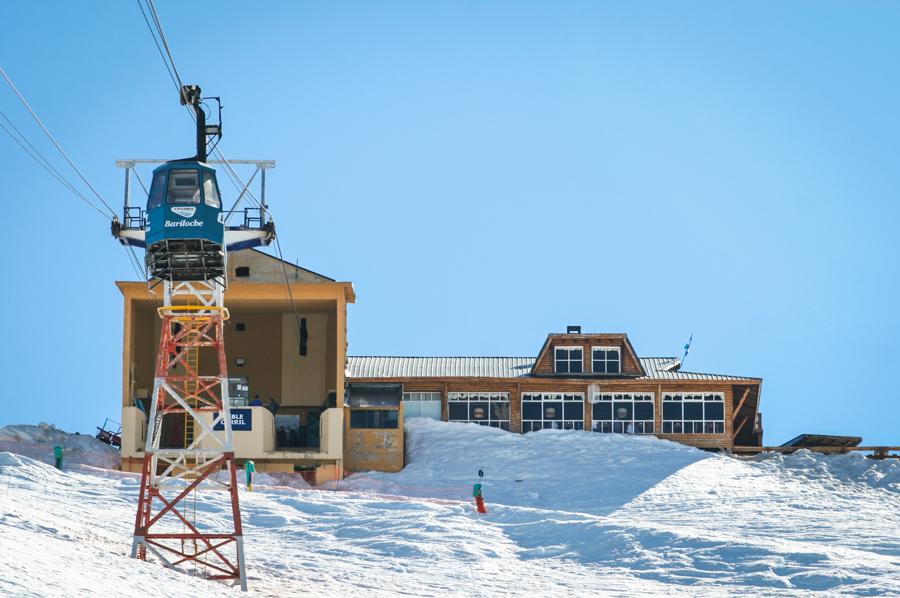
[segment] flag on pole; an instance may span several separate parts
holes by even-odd
[[[681,362],[683,366],[683,364],[689,352],[692,341],[693,335],[693,333],[691,333],[690,337],[688,342],[683,346],[684,352]]]

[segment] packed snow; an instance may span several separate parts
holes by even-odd
[[[845,595],[900,595],[900,461],[872,461],[857,454],[824,456],[802,451],[789,456],[767,455],[748,460],[713,454],[655,438],[547,430],[522,436],[475,425],[415,419],[407,423],[408,467],[400,473],[360,473],[326,487],[310,488],[294,477],[256,475],[253,493],[241,490],[250,595],[275,596],[300,594],[465,596],[528,595],[745,595],[813,595],[822,591]],[[0,452],[0,595],[39,596],[114,592],[118,596],[188,596],[239,595],[234,588],[128,558],[139,479],[136,475],[74,463],[60,472],[46,463],[53,455],[37,454],[51,441],[38,436],[11,443],[0,429],[4,452]],[[197,493],[198,508],[219,517],[226,514],[223,492],[209,488]],[[471,490],[481,467],[488,515],[475,513]]]
[[[54,464],[54,447],[58,445],[64,448],[64,464],[79,465],[88,465],[102,468],[119,469],[120,457],[118,449],[103,443],[91,435],[70,434],[58,429],[51,424],[42,422],[38,425],[13,425],[0,427],[0,452],[10,452],[25,456],[49,464]]]

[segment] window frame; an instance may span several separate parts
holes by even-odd
[[[615,345],[591,345],[591,374],[610,374],[617,375],[622,373],[622,348]],[[594,362],[598,360],[594,358],[594,351],[615,351],[619,356],[615,363],[618,363],[619,371],[615,372],[598,372],[596,367],[594,366]],[[604,364],[613,363],[608,359],[602,359]]]
[[[584,346],[578,345],[561,345],[559,346],[555,346],[553,355],[554,361],[554,373],[559,374],[575,374],[577,375],[584,374]],[[561,351],[570,351],[577,350],[581,351],[580,368],[578,372],[572,372],[569,365],[569,371],[563,372],[559,371],[559,362],[560,360],[558,354]],[[568,364],[570,364],[577,361],[569,357],[564,360]]]
[[[442,399],[442,391],[403,391],[401,400],[406,401],[424,401],[429,402],[436,401],[440,402]],[[429,398],[422,398],[421,395],[429,395]],[[416,394],[416,397],[411,396]]]
[[[379,408],[350,408],[350,429],[365,430],[395,430],[400,428],[399,421],[399,409]],[[370,415],[380,415],[378,424],[391,423],[394,425],[359,425],[354,420],[354,416],[358,416],[362,414],[366,415],[366,421],[362,423],[369,424]],[[389,419],[385,414],[394,414],[394,419]]]
[[[185,168],[174,168],[167,171],[166,195],[165,197],[167,205],[171,205],[178,206],[182,205],[191,206],[199,206],[203,201],[203,184],[200,169],[187,167]],[[190,171],[194,174],[196,181],[195,189],[196,191],[195,195],[196,199],[173,201],[173,187],[172,189],[173,180],[177,180],[178,173],[189,173]]]
[[[599,433],[625,434],[632,435],[656,435],[656,394],[651,391],[603,391],[596,394],[596,400],[592,401],[591,431]],[[615,403],[631,403],[631,415],[629,419],[619,419],[615,417]],[[635,418],[635,407],[639,404],[644,405],[649,404],[651,408],[650,418]],[[610,408],[610,418],[597,418],[597,405],[609,404]],[[636,396],[644,397],[639,400],[635,400]],[[629,423],[632,431],[627,431]],[[616,430],[618,426],[620,430]]]
[[[725,392],[719,391],[678,391],[662,393],[661,408],[661,433],[667,435],[694,435],[721,436],[726,434],[727,430],[725,425],[727,421]],[[686,404],[701,405],[702,419],[686,419],[684,408]],[[681,408],[681,417],[677,419],[666,419],[665,408],[667,404],[679,404]],[[722,406],[722,419],[707,418],[706,409],[706,403]],[[691,431],[685,431],[689,423]],[[716,397],[712,400],[706,400],[710,396]],[[700,431],[695,431],[699,424]],[[693,397],[700,397],[699,401]],[[692,397],[686,400],[685,397]]]
[[[447,422],[473,423],[498,428],[508,431],[510,430],[511,413],[510,392],[477,391],[456,391],[447,393]],[[471,403],[488,403],[486,419],[471,419]],[[451,405],[458,405],[463,403],[467,405],[467,419],[455,418],[451,417]],[[492,404],[506,404],[506,418],[493,418]]]
[[[221,208],[221,194],[217,182],[217,178],[214,171],[199,171],[202,172],[201,183],[203,202],[206,205],[215,208]],[[215,200],[211,201],[207,193],[207,179],[209,179],[212,183],[211,187],[215,195]]]
[[[422,415],[422,407],[426,405],[433,407],[436,403],[438,408],[436,421],[441,421],[444,419],[443,414],[443,395],[442,391],[403,391],[401,400],[404,405],[404,418],[413,417],[432,417],[429,415]],[[414,414],[409,413],[411,409],[416,409],[418,413]]]
[[[619,346],[611,346],[595,345],[591,347],[591,373],[621,375],[622,373],[622,348]],[[617,352],[618,358],[616,361],[618,365],[618,372],[600,372],[596,371],[594,352],[599,350],[608,351],[613,350]],[[609,359],[603,359],[604,364],[612,363]]]
[[[520,393],[521,408],[520,413],[520,418],[522,433],[534,432],[543,429],[584,430],[585,408],[585,394],[581,392],[555,392],[529,391]],[[577,419],[565,418],[565,408],[567,403],[581,403],[581,417]],[[560,403],[562,412],[559,419],[547,419],[545,403]],[[537,419],[525,417],[525,404],[541,404],[541,418]],[[541,397],[538,399],[525,397]],[[539,428],[534,426],[540,424]],[[565,397],[573,397],[568,399]]]
[[[168,188],[168,171],[163,170],[155,173],[151,179],[151,185],[148,194],[148,200],[147,207],[148,211],[161,207],[166,204],[166,196]],[[158,179],[161,179],[161,183],[157,188],[156,184]],[[159,189],[162,190],[154,196],[154,191]]]

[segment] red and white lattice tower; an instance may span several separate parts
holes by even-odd
[[[148,427],[138,506],[135,522],[132,557],[146,559],[151,553],[169,567],[200,572],[210,579],[233,580],[246,590],[245,561],[232,433],[223,325],[229,314],[223,303],[224,279],[203,281],[175,282],[165,281],[165,303],[158,309],[162,324]],[[196,510],[196,494],[198,490],[230,504],[229,516],[212,517]],[[184,439],[173,449],[171,438],[163,439],[163,419],[183,418]],[[201,375],[200,355],[216,356],[215,375]]]

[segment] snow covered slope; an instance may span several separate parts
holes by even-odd
[[[111,446],[107,445],[88,435],[70,434],[58,429],[51,424],[41,422],[39,425],[12,425],[0,427],[0,452],[8,451],[27,456],[48,464],[54,464],[54,446],[61,445],[64,449],[64,464],[80,464],[111,469],[118,468],[120,463],[119,451]]]
[[[413,420],[408,424],[409,466],[399,474],[359,473],[327,490],[260,485],[277,479],[258,479],[255,493],[241,493],[252,595],[293,595],[310,592],[332,595],[685,595],[812,595],[822,590],[847,595],[900,595],[900,462],[874,462],[855,455],[822,457],[805,452],[746,461],[711,454],[657,439],[561,431],[516,435],[472,425]],[[127,558],[138,482],[134,475],[78,465],[62,473],[26,457],[0,452],[0,595],[72,595],[102,592],[124,596],[153,595],[181,596],[240,595],[234,590]],[[489,514],[474,514],[470,489],[480,465],[486,470],[484,488]],[[209,488],[198,495],[198,508],[222,514],[221,494]]]

